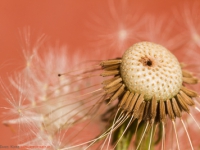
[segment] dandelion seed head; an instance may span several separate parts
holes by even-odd
[[[186,87],[186,84],[198,84],[198,79],[193,74],[186,70],[183,65],[181,65],[175,56],[163,46],[150,42],[139,42],[130,47],[120,59],[120,57],[103,61],[100,64],[104,71],[100,76],[112,76],[114,77],[103,82],[105,94],[108,94],[107,98],[109,103],[111,103],[118,98],[118,103],[116,107],[118,111],[113,111],[113,116],[115,116],[112,128],[107,130],[111,135],[115,128],[123,129],[123,131],[119,139],[114,140],[115,144],[114,147],[117,147],[117,145],[123,137],[127,135],[131,132],[135,119],[137,123],[136,130],[145,124],[143,131],[138,143],[136,141],[137,149],[145,143],[142,139],[147,136],[151,138],[148,146],[150,149],[153,139],[154,129],[159,123],[162,127],[162,150],[164,146],[166,130],[165,123],[168,118],[171,121],[176,139],[178,149],[180,149],[178,138],[179,139],[176,128],[177,122],[175,122],[176,118],[179,118],[184,131],[187,137],[191,148],[193,149],[193,147],[190,136],[186,127],[184,114],[186,113],[190,114],[190,108],[195,105],[194,99],[200,96],[196,92]],[[106,142],[110,135],[109,135],[105,141]],[[119,120],[120,125],[117,124]],[[124,124],[126,127],[124,130]],[[118,117],[118,113],[120,113]]]
[[[181,68],[178,61],[174,55],[172,54],[165,48],[160,45],[149,42],[142,42],[135,44],[126,51],[122,57],[121,72],[122,77],[126,85],[131,92],[136,92],[141,94],[145,94],[145,100],[150,100],[155,94],[157,99],[158,100],[162,99],[165,100],[170,99],[176,95],[180,89],[182,84],[182,73]]]

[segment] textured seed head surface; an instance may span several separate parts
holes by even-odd
[[[145,100],[149,100],[155,95],[157,100],[166,100],[171,98],[175,96],[179,91],[181,87],[182,83],[182,71],[179,63],[176,57],[172,53],[162,46],[154,43],[148,42],[141,42],[135,44],[126,50],[122,58],[122,62],[120,68],[121,75],[124,82],[126,86],[130,91],[135,93],[144,94]]]

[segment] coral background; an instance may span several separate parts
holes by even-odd
[[[89,50],[88,46],[89,40],[88,35],[90,34],[88,29],[85,24],[87,20],[89,22],[92,18],[90,17],[98,11],[98,14],[104,12],[101,17],[106,17],[107,9],[103,9],[108,7],[108,0],[86,0],[88,1],[80,0],[50,0],[52,1],[46,0],[1,0],[0,3],[0,75],[2,80],[6,81],[8,76],[12,73],[18,70],[23,64],[24,58],[21,49],[20,41],[19,30],[23,30],[24,27],[30,27],[33,34],[38,35],[45,33],[48,37],[48,41],[55,43],[55,41],[59,41],[60,44],[66,44],[69,49],[71,49],[71,56],[73,52],[79,49],[87,54]],[[146,13],[152,13],[158,16],[161,14],[168,13],[173,6],[182,2],[182,0],[143,0],[137,1],[135,0],[135,6],[136,6]],[[15,140],[11,138],[17,135],[4,125],[0,124],[0,145],[7,145],[11,144],[16,145]],[[3,98],[3,93],[0,97],[0,107],[8,105]],[[4,110],[0,109],[0,113]],[[100,8],[102,10],[97,10]],[[118,4],[118,1],[115,2]]]

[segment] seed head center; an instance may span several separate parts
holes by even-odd
[[[148,56],[147,56],[143,57],[140,57],[142,58],[138,61],[141,62],[144,66],[151,67],[154,65],[153,59],[152,61]]]
[[[122,58],[122,62],[120,68],[121,76],[126,86],[130,91],[135,93],[144,94],[145,100],[150,100],[154,95],[157,100],[166,100],[171,98],[175,96],[179,91],[181,87],[182,83],[182,71],[178,61],[172,53],[162,46],[154,43],[148,42],[141,42],[135,44],[126,51],[125,52]]]

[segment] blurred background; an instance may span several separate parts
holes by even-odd
[[[0,79],[6,83],[8,76],[19,70],[23,66],[24,60],[23,53],[21,48],[23,41],[23,37],[21,33],[26,29],[30,29],[30,36],[34,41],[38,37],[44,34],[46,35],[47,43],[54,44],[65,45],[70,52],[69,55],[73,55],[77,51],[86,55],[89,60],[94,58],[89,54],[96,49],[104,49],[109,48],[109,50],[116,50],[112,45],[107,46],[107,42],[113,42],[114,45],[116,41],[109,41],[109,35],[104,38],[104,33],[109,32],[115,29],[116,25],[120,28],[120,19],[125,19],[123,20],[126,24],[127,19],[135,21],[130,26],[133,24],[137,26],[134,28],[140,28],[141,19],[149,19],[148,16],[151,18],[157,18],[161,20],[163,16],[168,16],[169,21],[173,14],[175,8],[183,8],[183,0],[128,0],[123,2],[119,0],[89,0],[85,1],[83,0],[41,0],[1,0],[0,3]],[[15,132],[13,132],[11,128],[0,123],[0,145],[16,144],[14,139],[12,137],[16,136]],[[123,47],[121,54],[123,50],[131,45],[136,41],[141,40],[137,37],[128,39],[125,44],[116,46],[117,49]],[[124,31],[122,27],[119,33],[121,35],[119,40],[124,40],[128,32]],[[2,94],[0,97],[0,106],[2,107],[8,105],[3,98]],[[127,18],[122,17],[127,13],[134,14],[134,16],[127,16]],[[191,4],[195,2],[192,0],[188,0],[186,4]],[[156,28],[153,24],[151,29]],[[119,12],[117,16],[115,10]],[[127,28],[129,25],[127,22]],[[180,28],[181,26],[176,27]]]

